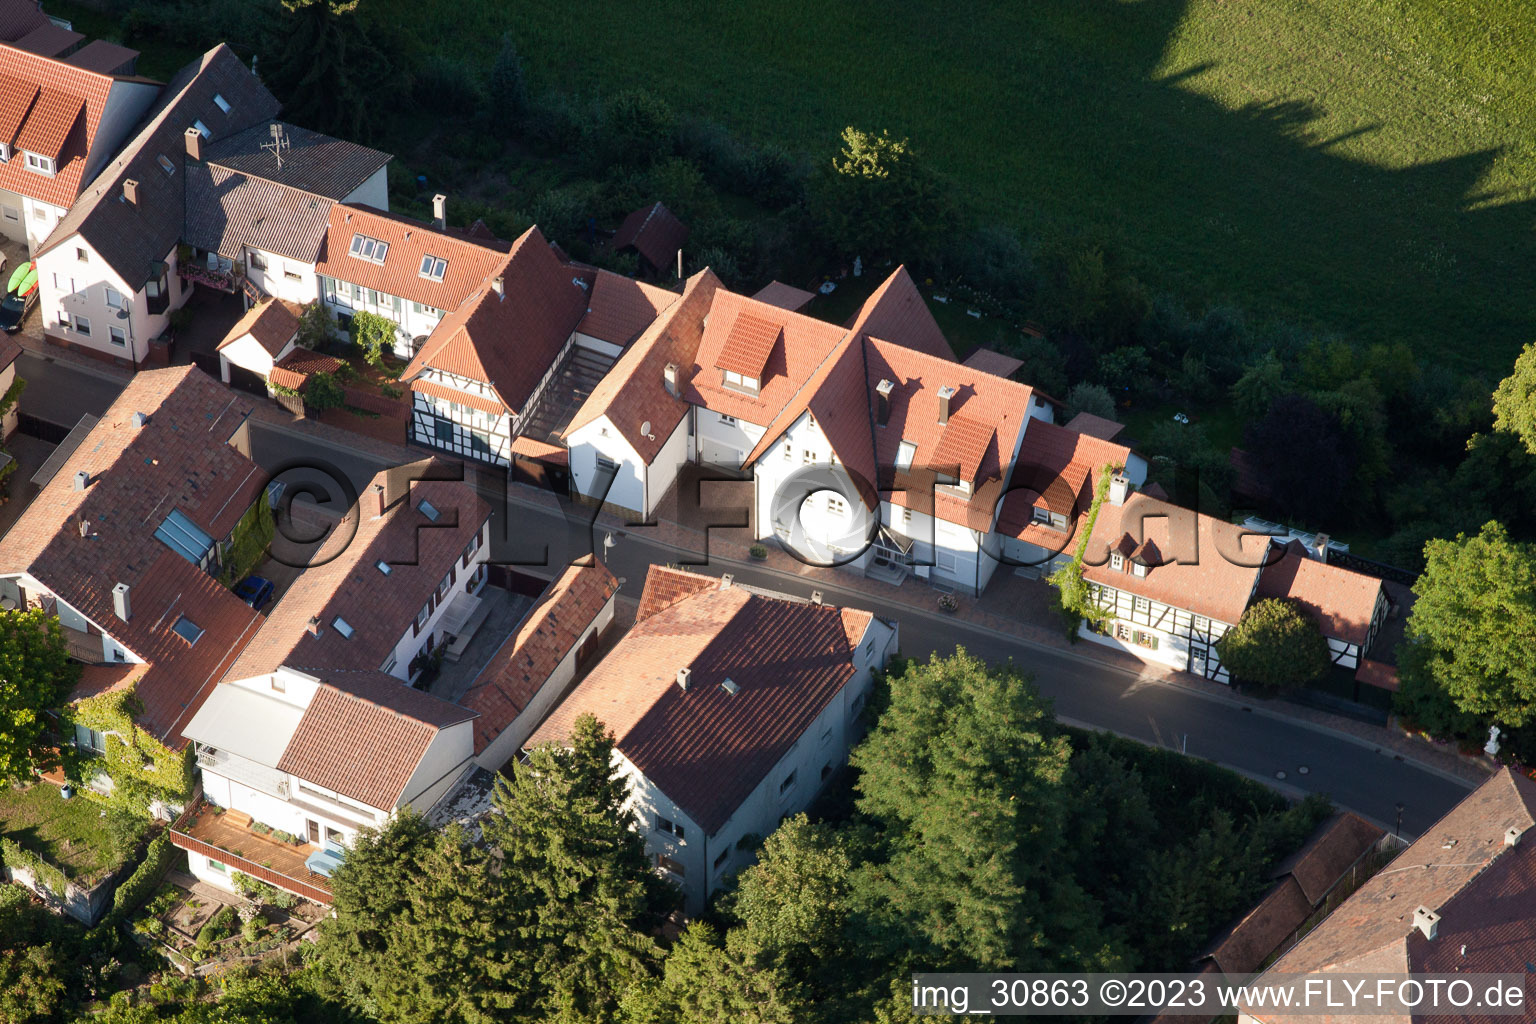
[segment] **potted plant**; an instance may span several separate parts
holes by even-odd
[[[751,545],[748,552],[751,558],[761,561],[766,560],[768,553],[767,547],[759,543]]]
[[[952,613],[956,611],[959,605],[958,598],[953,594],[942,594],[937,598],[937,603],[940,610],[945,612]]]

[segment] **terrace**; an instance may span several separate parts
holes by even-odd
[[[249,816],[235,811],[226,811],[200,799],[173,826],[170,833],[173,844],[183,849],[204,855],[232,870],[236,870],[315,902],[329,904],[331,900],[330,880],[307,867],[306,860],[322,848],[310,843],[287,843],[253,830]]]

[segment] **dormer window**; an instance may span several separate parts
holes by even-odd
[[[382,265],[385,261],[389,246],[386,242],[361,234],[355,234],[351,242],[349,252],[354,257]]]
[[[430,255],[423,255],[419,272],[420,276],[433,281],[440,282],[444,279],[446,268],[446,260]]]
[[[56,165],[53,158],[28,151],[25,155],[25,163],[26,169],[35,173],[51,176],[56,173]]]
[[[1033,509],[1033,518],[1034,522],[1047,525],[1057,530],[1066,530],[1067,520],[1065,515],[1051,511],[1048,507],[1036,505]]]
[[[1118,552],[1112,552],[1110,558],[1111,569],[1118,572],[1124,572],[1124,556]]]
[[[213,101],[224,114],[229,114],[231,110],[231,104],[220,94],[215,93]]]
[[[1148,566],[1138,561],[1133,561],[1132,571],[1134,576],[1141,578],[1147,577],[1148,572]]]
[[[0,142],[0,162],[8,162],[12,152],[9,142]]]
[[[735,389],[749,392],[755,394],[760,390],[760,378],[748,376],[734,371],[723,370],[725,386]]]

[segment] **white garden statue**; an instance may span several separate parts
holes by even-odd
[[[1490,727],[1488,741],[1485,745],[1484,750],[1490,756],[1496,756],[1500,748],[1499,738],[1501,734],[1500,726],[1494,725]]]

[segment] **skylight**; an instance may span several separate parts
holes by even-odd
[[[383,560],[377,560],[375,563],[375,567],[383,574],[387,576],[391,574],[392,570],[391,566]]]
[[[214,103],[218,106],[223,113],[228,114],[231,110],[231,104],[220,94],[216,93],[213,98]]]
[[[172,627],[173,631],[190,645],[194,645],[203,634],[204,630],[185,616],[181,616]]]
[[[428,254],[423,256],[419,272],[420,276],[435,281],[442,281],[446,270],[446,260]]]
[[[172,161],[163,154],[157,155],[157,163],[168,176],[173,175],[175,171],[175,167]]]
[[[917,446],[910,442],[902,441],[899,446],[896,458],[896,468],[900,470],[910,470]]]
[[[195,120],[193,127],[205,138],[211,138],[211,130],[200,120]]]
[[[354,628],[342,617],[338,616],[333,619],[333,625],[339,634],[347,639],[351,639],[355,632]]]
[[[385,261],[389,246],[386,242],[361,234],[355,234],[352,240],[349,251],[352,256],[382,265]]]
[[[201,566],[213,547],[213,539],[178,510],[172,510],[153,535],[192,564]]]
[[[429,501],[423,499],[418,506],[423,515],[427,517],[430,521],[435,522],[439,519],[440,513]]]
[[[734,680],[727,678],[721,683],[721,687],[730,695],[734,695],[739,692],[740,687]]]

